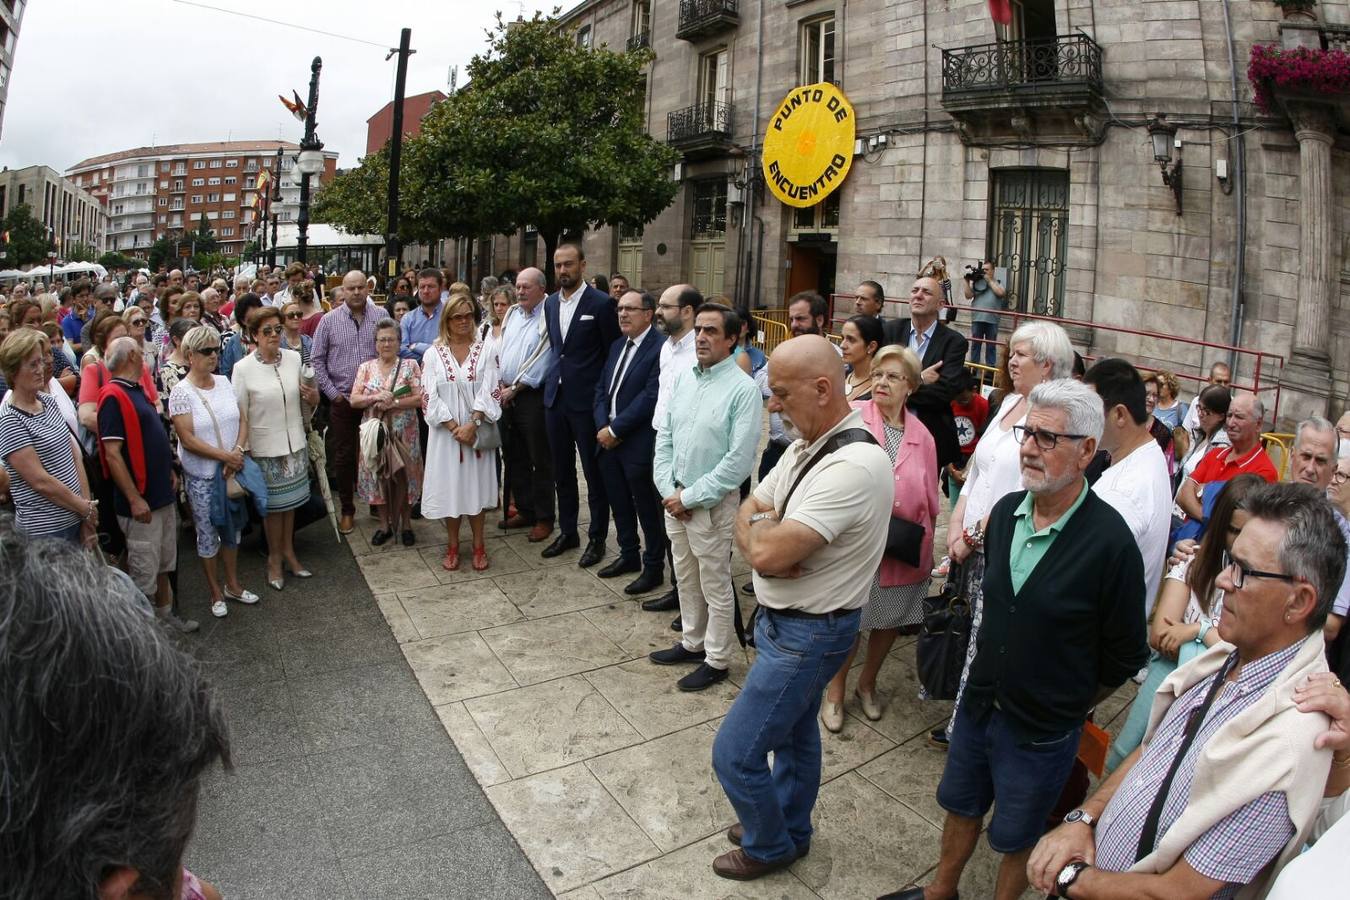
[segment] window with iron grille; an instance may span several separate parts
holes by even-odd
[[[800,84],[808,84],[836,81],[835,34],[835,20],[833,14],[804,22],[801,27],[800,54],[801,61],[800,74]]]
[[[840,223],[841,193],[837,190],[820,203],[809,207],[794,209],[793,229],[807,231],[838,230]]]
[[[1047,168],[1016,168],[991,171],[989,238],[990,256],[996,267],[1006,267],[1008,274],[1008,304],[1010,309],[1044,315],[1062,316],[1067,264],[1069,179],[1067,171]]]
[[[693,213],[691,238],[713,238],[722,236],[726,233],[727,215],[727,183],[725,179],[710,179],[692,183]]]

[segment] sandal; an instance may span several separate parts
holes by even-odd
[[[488,560],[485,547],[479,546],[473,548],[473,556],[472,567],[474,571],[485,571],[488,567]]]
[[[452,546],[447,548],[442,564],[443,568],[448,571],[455,571],[459,569],[459,555],[457,546]]]

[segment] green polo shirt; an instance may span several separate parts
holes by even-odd
[[[1032,572],[1048,551],[1064,525],[1081,506],[1089,490],[1089,485],[1084,478],[1080,492],[1073,504],[1055,521],[1039,532],[1034,531],[1033,505],[1034,495],[1028,491],[1014,513],[1014,526],[1010,550],[1010,576],[1014,593],[1019,593]]]

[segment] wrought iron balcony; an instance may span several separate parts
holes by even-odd
[[[725,149],[730,144],[733,110],[732,104],[719,102],[697,104],[668,113],[668,131],[667,142],[672,146],[689,154],[701,151],[715,151]]]
[[[650,48],[650,32],[645,30],[631,36],[627,42],[627,50],[632,51]]]
[[[1075,34],[1049,39],[1000,42],[942,50],[943,106],[963,127],[964,138],[999,138],[1015,131],[1022,138],[1084,130],[1085,114],[1100,108],[1103,96],[1102,47],[1084,34]]]
[[[680,0],[679,19],[676,34],[677,39],[692,40],[736,27],[739,21],[738,0]]]

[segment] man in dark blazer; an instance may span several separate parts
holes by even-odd
[[[909,296],[910,317],[885,321],[883,327],[886,345],[894,344],[913,349],[921,362],[923,384],[910,395],[907,406],[912,409],[934,438],[939,472],[949,463],[960,461],[961,450],[950,402],[957,392],[957,378],[964,367],[968,344],[966,338],[938,320],[943,303],[943,291],[937,279],[922,276],[913,283]]]
[[[617,308],[621,338],[613,343],[594,394],[594,417],[599,447],[598,464],[612,511],[619,542],[620,557],[597,573],[603,579],[641,570],[642,574],[624,589],[631,596],[651,591],[662,585],[666,544],[662,504],[653,480],[654,436],[653,418],[659,391],[661,333],[652,327],[657,302],[651,294],[629,290],[620,297]],[[638,525],[640,521],[645,547],[639,560]]]
[[[584,569],[603,559],[608,528],[608,501],[597,466],[593,395],[610,347],[620,335],[613,299],[585,282],[585,256],[579,244],[559,245],[553,257],[559,290],[545,299],[545,321],[550,344],[550,365],[544,380],[545,422],[552,454],[557,497],[560,534],[540,555],[551,558],[578,546],[579,491],[575,472],[578,453],[586,482],[591,519],[588,529],[588,543],[578,562]]]

